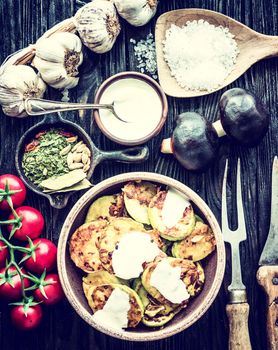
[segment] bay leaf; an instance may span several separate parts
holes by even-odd
[[[88,179],[83,179],[83,180],[76,184],[70,187],[58,190],[55,191],[46,189],[42,191],[45,193],[51,194],[52,193],[58,193],[56,192],[62,193],[72,191],[77,191],[86,189],[92,186],[93,186]]]
[[[72,171],[71,171],[66,174],[53,178],[49,178],[45,180],[42,181],[39,186],[49,190],[56,191],[73,186],[81,181],[86,178],[86,173],[81,169],[77,169]]]

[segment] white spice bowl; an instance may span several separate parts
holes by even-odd
[[[83,195],[70,211],[65,221],[60,234],[58,246],[58,271],[65,294],[71,305],[80,316],[84,320],[91,326],[100,331],[111,336],[124,340],[135,341],[149,341],[162,339],[173,335],[184,330],[190,326],[203,316],[213,302],[217,295],[223,279],[225,267],[225,248],[220,228],[214,215],[205,202],[192,190],[180,182],[168,177],[154,173],[140,172],[133,172],[119,175],[110,178],[99,183]],[[164,327],[156,329],[147,327],[143,325],[139,325],[135,328],[120,332],[119,331],[107,328],[95,322],[92,317],[92,311],[88,304],[82,288],[82,277],[84,274],[81,270],[77,268],[71,260],[69,252],[69,243],[71,236],[78,227],[84,223],[88,208],[94,200],[103,195],[110,195],[119,192],[126,182],[140,180],[150,181],[161,186],[171,186],[186,195],[191,202],[196,213],[204,219],[212,229],[214,233],[216,241],[216,248],[213,253],[208,256],[202,264],[205,272],[205,283],[203,289],[199,295],[192,299],[187,308],[183,310],[178,314],[168,323]]]
[[[161,130],[166,120],[168,112],[168,105],[167,98],[164,92],[160,86],[155,80],[148,76],[144,74],[137,72],[128,71],[119,73],[112,76],[103,82],[98,89],[95,96],[95,103],[97,104],[102,103],[101,100],[102,97],[105,92],[111,85],[124,79],[135,79],[143,82],[147,84],[151,87],[158,96],[161,104],[161,115],[158,121],[152,130],[151,130],[142,137],[135,139],[130,139],[123,137],[115,136],[111,127],[109,130],[102,121],[99,110],[94,110],[93,114],[96,122],[103,134],[111,140],[119,144],[124,145],[131,146],[138,145],[142,144],[146,142],[157,135]]]

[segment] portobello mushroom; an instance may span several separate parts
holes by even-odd
[[[241,144],[245,146],[255,146],[260,142],[265,135],[269,127],[270,117],[260,100],[253,94],[245,89],[237,88],[229,89],[222,95],[219,103],[220,117],[221,123],[224,130],[227,135]]]
[[[235,88],[226,91],[221,97],[219,102],[220,120],[212,123],[199,114],[194,112],[188,112],[180,114],[177,118],[176,125],[171,138],[164,139],[161,146],[161,153],[172,153],[183,167],[192,171],[201,171],[206,169],[216,157],[219,145],[219,138],[226,135],[240,144],[246,146],[254,146],[258,144],[265,135],[268,129],[270,121],[270,116],[259,99],[253,94],[245,89]]]
[[[183,113],[178,116],[176,122],[176,126],[173,132],[171,139],[167,139],[163,140],[161,148],[162,153],[172,153],[179,162],[188,170],[199,171],[204,169],[215,159],[219,145],[219,141],[217,133],[210,122],[198,113],[190,112]]]

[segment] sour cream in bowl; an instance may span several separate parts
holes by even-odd
[[[95,110],[94,115],[96,122],[103,133],[110,139],[117,143],[124,145],[138,145],[147,141],[158,134],[165,123],[168,111],[168,106],[167,99],[159,84],[145,74],[134,72],[122,72],[111,77],[102,83],[97,92],[95,98],[95,103],[99,104],[114,104],[115,111],[121,120],[117,119],[111,111],[106,109]]]

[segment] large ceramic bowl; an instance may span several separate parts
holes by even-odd
[[[107,334],[124,340],[141,341],[147,341],[161,339],[175,334],[189,327],[201,317],[208,309],[216,297],[220,288],[223,279],[225,264],[225,253],[224,244],[220,228],[214,215],[204,201],[192,190],[183,184],[175,180],[165,176],[157,174],[144,172],[135,172],[118,175],[101,182],[84,194],[71,210],[66,219],[60,235],[58,247],[58,271],[65,294],[71,304],[78,314],[90,325],[98,330]],[[70,258],[69,251],[69,240],[74,231],[84,222],[87,211],[91,203],[97,198],[104,195],[117,193],[123,186],[126,182],[140,179],[150,181],[159,184],[173,187],[182,192],[190,199],[196,213],[202,217],[211,227],[215,235],[217,246],[216,250],[208,257],[205,260],[204,266],[206,279],[202,292],[195,298],[191,300],[188,307],[175,316],[172,320],[161,329],[149,328],[142,325],[134,329],[123,332],[118,332],[104,327],[94,322],[91,310],[84,295],[82,288],[82,277],[84,273],[74,265]]]

